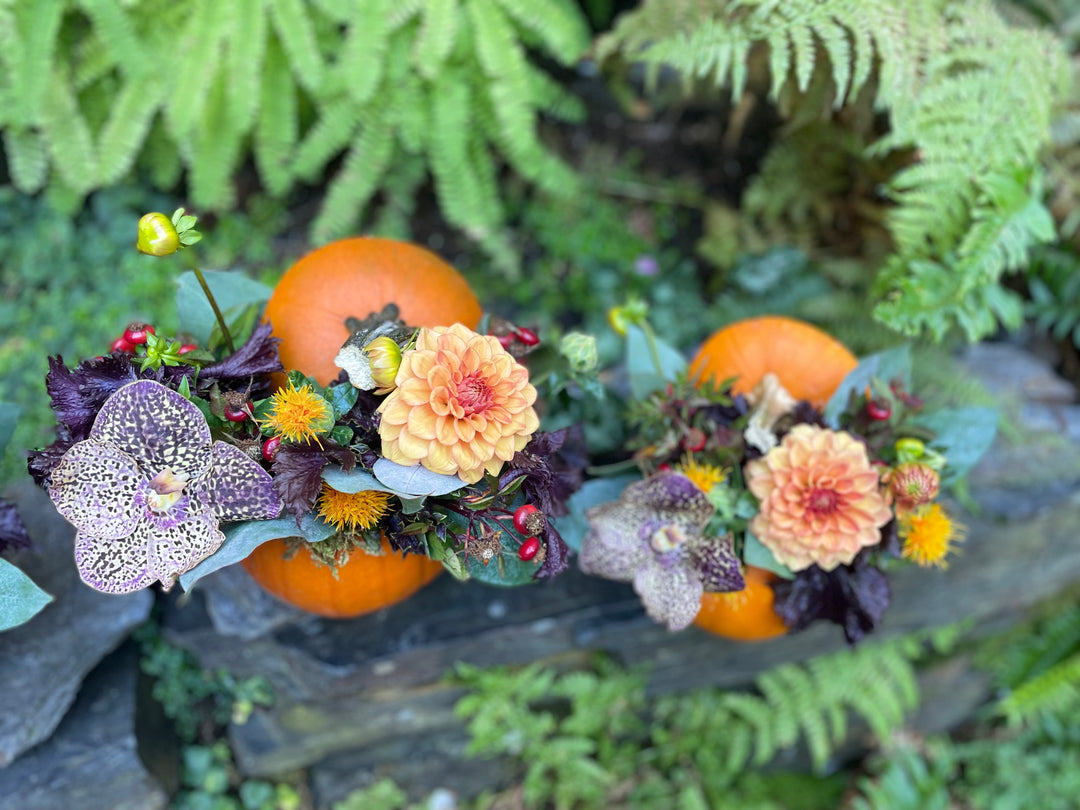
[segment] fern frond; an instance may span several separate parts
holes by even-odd
[[[518,24],[533,34],[558,61],[564,64],[572,64],[582,56],[589,47],[589,33],[583,16],[566,0],[498,0],[500,7]]]
[[[263,6],[263,0],[232,0],[222,4],[225,8],[226,50],[223,67],[228,77],[226,85],[226,98],[228,118],[228,128],[231,133],[241,134],[249,131],[255,122],[261,97],[260,87],[267,46],[267,33],[268,23]]]
[[[420,75],[429,80],[435,80],[454,47],[456,39],[460,12],[458,0],[425,0],[421,13],[421,24],[413,46],[411,61]]]
[[[365,207],[376,190],[393,156],[394,140],[380,109],[369,109],[355,141],[352,145],[341,168],[328,187],[323,206],[312,227],[313,240],[320,243],[343,235],[354,229]]]
[[[158,116],[152,121],[143,150],[135,164],[147,172],[154,186],[159,189],[168,190],[175,188],[181,177],[183,166],[176,141],[172,138],[162,116]]]
[[[388,41],[390,34],[388,3],[384,0],[356,0],[355,15],[343,42],[340,57],[331,70],[332,81],[338,82],[356,105],[366,104],[377,91],[388,63],[392,64],[387,58]],[[335,92],[332,84],[325,88],[326,92]]]
[[[99,172],[98,181],[105,185],[117,182],[129,172],[145,142],[154,117],[166,100],[167,85],[163,78],[155,73],[148,73],[136,79],[128,81],[116,96],[106,121],[99,133],[97,143]]]
[[[1080,706],[1080,654],[1076,654],[1019,686],[999,704],[998,711],[1011,725],[1018,725],[1034,719],[1040,715],[1054,713],[1062,716]]]
[[[318,48],[312,22],[300,0],[266,0],[274,28],[300,85],[310,92],[317,94],[322,80],[324,67]]]
[[[352,140],[357,125],[361,118],[361,110],[348,98],[337,98],[320,108],[316,124],[302,139],[296,153],[293,170],[298,177],[311,180],[315,178],[329,160],[346,147]]]
[[[254,153],[257,169],[270,194],[283,195],[293,182],[292,157],[299,135],[298,128],[298,92],[277,37],[271,34],[268,39],[266,56],[263,67],[260,91],[259,115],[254,136]]]
[[[225,13],[225,5],[214,0],[194,0],[189,6],[185,26],[179,38],[179,51],[173,86],[169,93],[170,102],[165,109],[165,118],[171,135],[181,146],[192,137],[200,119],[219,64],[220,56],[220,40],[219,13]]]
[[[5,32],[6,40],[0,44],[7,57],[5,61],[12,90],[9,99],[13,106],[5,116],[10,126],[25,127],[39,125],[43,104],[53,72],[54,54],[64,6],[62,0],[44,0],[40,2],[15,4],[11,17],[14,27]]]
[[[48,175],[48,154],[45,142],[36,130],[17,128],[9,125],[3,129],[3,141],[9,171],[15,188],[24,193],[31,194],[35,193],[43,187]]]
[[[71,88],[70,77],[61,72],[61,65],[54,68],[46,93],[41,112],[42,125],[48,134],[48,145],[54,170],[72,190],[81,196],[94,187],[98,180],[98,167],[96,151],[89,128]]]
[[[91,20],[98,47],[103,48],[109,53],[111,61],[116,64],[128,79],[135,79],[152,69],[153,61],[147,57],[144,48],[144,43],[137,33],[135,24],[118,0],[78,0],[78,6]]]
[[[227,75],[222,71],[215,77],[205,104],[202,108],[202,117],[185,159],[189,169],[190,193],[193,204],[199,208],[217,210],[229,208],[234,204],[235,194],[233,175],[241,153],[242,136],[229,130]]]

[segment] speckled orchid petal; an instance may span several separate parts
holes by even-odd
[[[211,436],[205,417],[199,409],[180,394],[153,380],[140,380],[120,387],[103,405],[91,430],[90,439],[109,442],[133,457],[143,469],[152,475],[167,467],[179,475],[197,478],[209,468],[211,461]]]
[[[65,454],[53,472],[48,492],[60,514],[79,528],[82,535],[106,539],[116,539],[130,535],[140,520],[141,512],[134,507],[135,496],[147,485],[134,459],[111,444],[88,440],[72,446]]]
[[[633,581],[635,591],[640,596],[648,614],[653,620],[665,624],[672,631],[682,630],[691,624],[699,611],[704,590],[701,581],[693,570],[681,564],[664,565],[662,561],[655,559],[635,573]]]
[[[166,591],[170,589],[179,575],[189,570],[216,551],[224,541],[225,537],[218,527],[217,519],[208,511],[204,511],[177,525],[165,528],[145,524],[139,528],[142,532],[141,541],[148,550],[149,571],[154,578],[160,580]],[[138,531],[134,537],[139,537]]]
[[[579,560],[580,567],[584,572],[616,581],[631,582],[637,570],[649,560],[653,553],[648,544],[640,541],[637,531],[628,530],[625,514],[626,508],[621,500],[599,505],[587,511],[587,518],[590,528],[582,543]]]
[[[741,564],[736,554],[730,537],[707,538],[690,548],[690,559],[697,571],[706,592],[723,593],[744,590],[746,583]]]
[[[283,508],[283,502],[274,489],[272,477],[256,462],[233,445],[219,441],[214,443],[211,472],[193,485],[193,498],[207,504],[217,519],[229,521],[276,518]]]
[[[135,533],[118,539],[106,539],[89,535],[80,531],[75,538],[75,560],[81,578],[90,587],[105,593],[122,594],[139,590],[152,584],[156,578],[148,569],[148,558],[145,540]]]

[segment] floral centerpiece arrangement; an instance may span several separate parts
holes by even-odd
[[[929,412],[911,386],[910,352],[901,348],[858,361],[843,345],[808,324],[780,317],[755,318],[734,324],[710,337],[690,365],[650,333],[647,323],[627,323],[624,311],[612,322],[628,335],[628,370],[637,400],[629,416],[635,432],[631,447],[642,478],[626,483],[618,498],[590,507],[580,553],[581,569],[597,576],[632,582],[650,617],[676,631],[693,623],[721,635],[741,639],[765,638],[802,629],[819,618],[839,624],[853,644],[878,625],[890,602],[888,573],[902,564],[944,567],[964,532],[938,500],[942,485],[963,476],[993,440],[997,417],[993,409],[965,408]]]
[[[50,358],[46,386],[58,421],[56,442],[30,455],[29,471],[76,528],[75,561],[85,583],[101,591],[122,594],[160,582],[166,590],[178,580],[186,588],[210,571],[240,561],[265,588],[302,608],[330,616],[355,616],[407,596],[444,569],[457,577],[511,585],[553,576],[567,567],[568,550],[552,521],[581,482],[582,453],[574,430],[540,432],[537,393],[525,361],[539,340],[532,331],[486,317],[457,271],[422,248],[389,240],[353,238],[322,248],[296,263],[261,307],[259,285],[225,274],[190,273],[181,281],[180,307],[194,307],[196,282],[212,308],[203,343],[159,335],[151,325],[131,324],[106,354],[66,367],[60,357]],[[194,218],[180,210],[172,217],[150,214],[139,223],[139,250],[159,257],[198,240]],[[588,341],[575,340],[544,379],[550,391],[590,372]]]

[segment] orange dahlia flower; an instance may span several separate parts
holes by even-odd
[[[465,483],[476,483],[486,471],[496,475],[515,453],[524,448],[540,423],[533,407],[537,394],[528,379],[528,372],[491,336],[482,336],[460,324],[447,327],[423,328],[418,331],[414,349],[404,352],[395,380],[396,388],[379,407],[383,456],[405,466],[420,464],[434,472],[459,476]]]
[[[892,518],[892,513],[879,488],[879,475],[871,465],[864,445],[846,432],[830,430],[807,424],[794,426],[781,443],[762,458],[746,464],[746,478],[749,489],[760,500],[760,513],[751,521],[750,529],[778,560],[793,571],[803,570],[815,564],[827,572],[842,564],[850,564],[860,549],[880,542],[880,528]]]

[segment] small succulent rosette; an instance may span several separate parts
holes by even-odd
[[[207,573],[243,559],[267,540],[282,539],[333,569],[357,554],[425,555],[457,577],[513,586],[552,576],[566,568],[569,554],[554,521],[581,482],[584,455],[576,429],[541,432],[537,396],[525,357],[538,341],[506,340],[515,330],[485,317],[477,331],[462,325],[414,329],[398,319],[393,305],[359,322],[336,358],[341,374],[327,386],[282,366],[271,327],[257,316],[271,290],[227,273],[182,276],[178,301],[185,337],[162,337],[146,325],[132,324],[107,353],[68,368],[60,357],[50,358],[46,386],[58,422],[55,442],[29,456],[29,471],[76,529],[75,560],[84,582],[101,592],[126,593],[160,582],[166,590],[178,579],[185,588]],[[140,226],[140,249],[152,254],[192,243],[189,220],[180,211],[171,221],[183,231],[179,240],[168,238],[168,217]],[[550,350],[545,386],[558,376],[552,356],[568,368],[574,358]]]
[[[719,379],[701,374],[713,360],[702,353],[689,368],[677,353],[641,326],[627,326],[627,363],[634,401],[630,411],[634,477],[590,482],[573,505],[585,518],[579,564],[586,573],[632,583],[650,617],[676,631],[695,623],[710,630],[717,611],[738,611],[747,601],[749,572],[766,574],[773,592],[767,596],[778,632],[801,630],[819,618],[840,624],[852,644],[877,627],[890,601],[887,572],[902,564],[944,567],[963,530],[937,500],[942,487],[964,475],[992,442],[998,417],[993,409],[973,407],[930,411],[911,389],[911,358],[905,347],[857,361],[839,344],[806,324],[778,319],[742,323],[743,340],[753,325],[753,341],[771,341],[769,351],[808,352],[820,365],[784,364],[785,379],[754,366],[762,362],[757,347],[710,342],[727,352]],[[790,393],[821,375],[825,347],[807,347],[806,338],[831,342],[841,353],[839,384],[828,381],[822,402],[800,399]],[[785,347],[783,330],[793,324],[799,329],[798,346]]]

